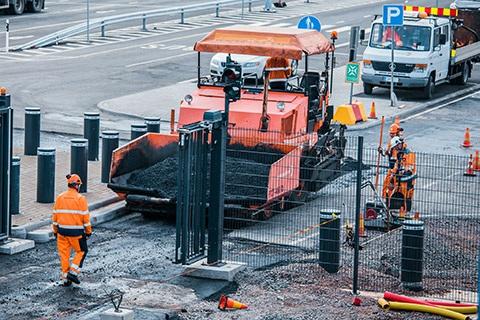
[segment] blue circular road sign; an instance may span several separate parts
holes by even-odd
[[[314,16],[308,15],[310,16],[305,16],[300,19],[297,25],[298,28],[301,29],[310,29],[314,30],[321,31],[321,24],[318,18]]]

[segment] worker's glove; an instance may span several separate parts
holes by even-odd
[[[378,149],[377,149],[379,153],[383,155],[383,151],[382,147],[378,147]]]
[[[92,233],[88,234],[86,234],[86,238],[89,239],[92,235]]]
[[[57,233],[53,233],[55,239],[57,239]]]

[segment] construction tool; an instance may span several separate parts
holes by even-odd
[[[378,187],[379,179],[380,161],[381,157],[380,151],[377,156],[376,172],[375,181],[375,188],[377,191]],[[381,121],[380,134],[379,149],[382,147],[383,143],[383,133],[385,122],[385,118],[383,115]]]

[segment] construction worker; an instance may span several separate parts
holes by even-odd
[[[53,207],[52,224],[53,232],[57,240],[57,246],[60,259],[61,269],[61,280],[63,286],[69,286],[73,283],[80,284],[78,277],[88,251],[87,244],[87,238],[91,236],[92,232],[92,228],[90,222],[90,217],[86,198],[79,193],[79,189],[82,183],[80,177],[76,174],[70,174],[66,176],[67,180],[68,190],[58,196]],[[70,265],[70,257],[72,248],[75,254]]]
[[[270,86],[271,89],[286,90],[287,79],[291,74],[291,70],[290,63],[289,59],[281,57],[271,57],[266,61],[265,70],[267,73]]]
[[[389,164],[389,168],[392,169],[395,164],[396,160],[396,150],[392,149],[392,142],[394,141],[396,146],[401,141],[395,138],[400,138],[403,145],[406,147],[406,143],[403,140],[403,128],[400,127],[398,123],[393,123],[390,127],[389,132],[390,136],[390,140],[387,144],[385,151],[383,151],[382,147],[378,147],[378,152],[383,156],[388,156]]]
[[[385,27],[385,29],[383,33],[382,42],[385,45],[389,45],[390,42],[391,44],[392,38],[392,27]],[[393,27],[393,37],[395,44],[395,46],[400,47],[402,47],[403,43],[401,36],[399,34],[399,30],[401,29]]]

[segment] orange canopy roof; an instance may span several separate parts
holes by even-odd
[[[220,28],[212,31],[201,40],[196,43],[194,47],[194,51],[205,52],[216,52],[262,56],[273,56],[301,60],[302,54],[311,55],[334,51],[334,45],[320,32],[313,30],[286,28],[256,27],[242,26],[232,26],[225,28]]]

